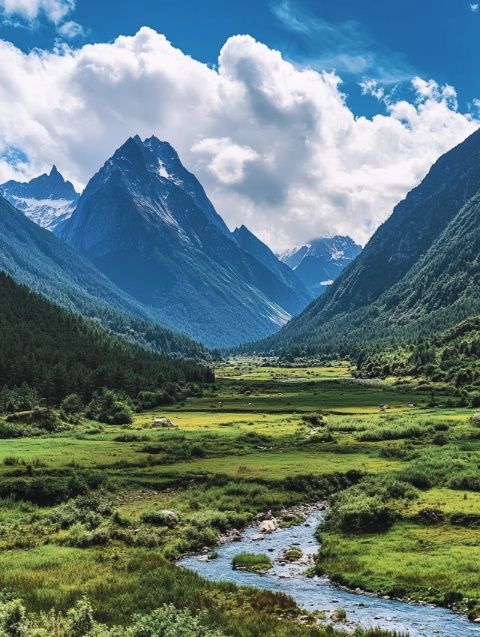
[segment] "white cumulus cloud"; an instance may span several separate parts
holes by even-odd
[[[27,20],[36,20],[42,12],[48,19],[56,24],[60,23],[73,9],[75,5],[75,0],[0,0],[0,7],[7,16],[17,15]]]
[[[59,35],[67,39],[73,39],[84,35],[85,31],[83,27],[75,21],[66,19],[75,8],[76,0],[0,0],[0,11],[4,21],[13,26],[22,26],[37,27],[40,23],[40,17],[54,24]]]
[[[454,88],[419,78],[412,80],[415,97],[411,102],[390,98],[379,104],[383,112],[371,118],[356,117],[348,107],[338,75],[296,67],[278,52],[245,35],[230,37],[221,50],[216,69],[196,61],[171,45],[164,36],[144,26],[135,36],[120,36],[112,43],[85,45],[76,49],[65,47],[53,52],[32,51],[26,54],[7,42],[0,42],[0,155],[14,148],[17,156],[27,155],[30,163],[12,164],[0,159],[0,182],[15,175],[30,177],[54,163],[80,187],[128,136],[137,133],[143,137],[154,134],[174,144],[186,166],[198,176],[219,211],[231,227],[244,223],[277,250],[317,236],[343,232],[364,243],[407,191],[418,183],[438,156],[458,143],[479,126],[472,116],[458,111]],[[378,85],[365,85],[364,89],[383,97]]]

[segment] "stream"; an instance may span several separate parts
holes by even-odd
[[[447,609],[430,605],[382,598],[374,595],[349,592],[331,583],[327,578],[319,577],[308,578],[304,574],[307,563],[319,551],[319,544],[314,533],[323,519],[324,511],[316,509],[310,512],[302,524],[276,530],[260,538],[258,528],[250,527],[243,533],[240,541],[233,541],[220,545],[217,550],[218,558],[207,560],[204,554],[181,559],[179,565],[194,571],[206,579],[214,581],[226,581],[287,594],[294,598],[299,606],[308,611],[326,611],[326,618],[337,609],[344,609],[347,614],[346,628],[358,625],[365,627],[376,627],[408,634],[412,637],[480,637],[480,624],[472,623],[464,617]],[[274,564],[273,569],[263,575],[232,569],[232,558],[240,552],[267,554]],[[281,564],[283,551],[292,546],[300,548],[306,558],[299,563]]]

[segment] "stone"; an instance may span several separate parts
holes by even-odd
[[[260,523],[259,527],[259,531],[262,533],[270,533],[276,530],[278,527],[277,521],[274,519],[270,519],[272,520],[265,520]]]
[[[173,428],[175,427],[174,423],[167,418],[166,417],[162,417],[160,418],[155,418],[152,424],[153,429],[154,428]]]

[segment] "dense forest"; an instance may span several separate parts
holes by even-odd
[[[423,375],[428,380],[447,385],[465,402],[475,407],[480,406],[480,316],[474,316],[443,332],[428,338],[420,338],[412,345],[378,346],[366,347],[358,352],[357,358],[358,374],[363,377],[385,377],[391,375],[402,377]]]
[[[105,388],[117,390],[132,398],[136,397],[142,392],[162,392],[166,402],[172,401],[179,387],[191,383],[213,382],[213,372],[209,367],[196,361],[168,357],[143,348],[107,331],[96,322],[81,317],[63,309],[15,282],[4,273],[0,273],[0,386],[3,398],[7,396],[6,390],[17,388],[24,397],[34,393],[49,403],[54,405],[73,392],[88,401],[98,389]]]

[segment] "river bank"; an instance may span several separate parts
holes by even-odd
[[[431,605],[380,597],[359,590],[351,591],[336,585],[324,577],[307,576],[306,571],[320,548],[315,532],[323,520],[325,509],[323,503],[319,507],[301,507],[306,514],[305,521],[286,528],[278,527],[267,533],[261,533],[258,519],[256,525],[248,527],[237,540],[225,540],[214,552],[214,559],[209,559],[203,554],[184,558],[178,563],[212,581],[227,581],[242,585],[252,586],[290,595],[306,613],[299,620],[305,622],[331,623],[335,628],[353,632],[358,625],[365,628],[376,627],[416,637],[479,637],[480,625],[469,622],[466,618],[447,609]],[[267,554],[274,566],[264,575],[232,569],[232,560],[238,553]],[[302,551],[302,559],[292,562],[284,561],[285,551],[295,546]]]

